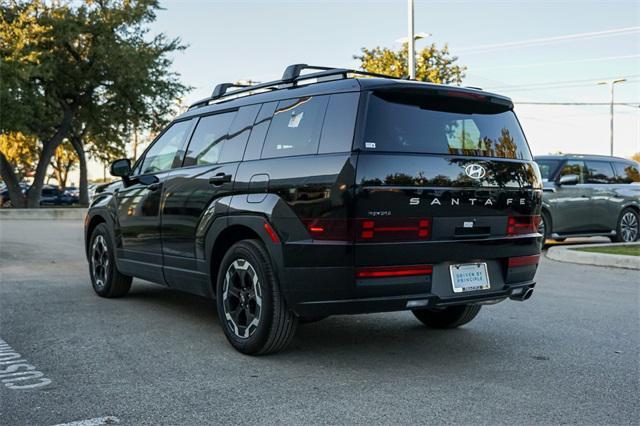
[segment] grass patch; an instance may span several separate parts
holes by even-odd
[[[640,256],[640,245],[628,246],[624,246],[612,246],[594,247],[578,248],[572,249],[579,251],[600,253],[620,255],[635,256]]]

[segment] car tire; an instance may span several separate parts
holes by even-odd
[[[621,212],[617,222],[616,235],[613,239],[616,242],[623,242],[628,243],[637,241],[640,235],[640,216],[638,212],[631,208],[625,208]]]
[[[468,323],[475,318],[481,309],[481,305],[460,305],[458,306],[453,306],[440,309],[426,309],[414,310],[412,311],[416,318],[429,328],[442,329],[449,329],[456,328]]]
[[[250,355],[264,355],[284,350],[294,336],[299,319],[288,308],[280,289],[279,282],[264,245],[259,240],[244,240],[235,244],[226,252],[219,269],[216,288],[218,317],[228,341],[239,352]]]
[[[95,292],[101,297],[112,298],[121,297],[127,294],[131,286],[132,281],[132,277],[119,272],[115,261],[114,250],[114,246],[110,234],[106,225],[102,223],[97,225],[92,234],[89,247],[89,266],[92,285]]]
[[[538,227],[538,231],[542,234],[542,242],[540,248],[544,248],[546,243],[547,239],[549,239],[551,228],[551,221],[549,216],[547,212],[543,211],[541,214],[541,218],[540,223]]]

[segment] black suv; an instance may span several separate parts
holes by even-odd
[[[563,242],[567,237],[584,236],[608,236],[612,241],[629,243],[637,241],[640,235],[640,167],[635,161],[614,157],[591,155],[564,154],[556,155],[537,156],[534,160],[538,163],[543,181],[543,202],[541,220],[539,231],[546,239],[551,238]]]
[[[127,159],[113,162],[110,173],[123,179],[100,190],[91,205],[85,223],[86,248],[93,287],[100,296],[113,297],[127,294],[133,276],[217,300],[217,312],[228,340],[241,353],[263,354],[282,350],[291,339],[299,322],[315,321],[330,315],[409,310],[428,327],[453,328],[473,320],[482,306],[507,299],[527,300],[532,294],[542,238],[538,231],[542,189],[541,178],[509,99],[479,90],[422,83],[357,71],[296,64],[288,67],[281,80],[247,87],[225,84],[217,85],[212,96],[193,105],[166,128],[132,167]]]

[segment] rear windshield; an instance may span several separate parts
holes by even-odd
[[[515,115],[511,110],[488,108],[479,102],[452,103],[441,97],[434,101],[434,97],[391,93],[372,93],[368,103],[364,139],[364,150],[369,151],[382,151],[463,155],[531,160],[530,151]]]
[[[547,181],[555,175],[558,168],[562,160],[550,159],[536,159],[536,162],[539,166],[540,171],[542,179]]]

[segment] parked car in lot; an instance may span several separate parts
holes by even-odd
[[[125,296],[134,276],[174,288],[216,299],[218,315],[227,339],[235,349],[248,354],[265,354],[283,349],[291,339],[299,321],[314,321],[330,315],[409,310],[429,328],[454,328],[470,322],[484,305],[510,299],[525,301],[532,295],[542,239],[538,231],[542,193],[540,175],[508,98],[474,89],[422,83],[351,70],[299,65],[288,66],[281,80],[233,90],[234,84],[219,84],[210,97],[192,105],[187,112],[176,118],[153,142],[133,166],[126,158],[112,163],[111,174],[122,179],[97,191],[85,222],[86,251],[93,288],[100,297]],[[301,75],[307,68],[321,71]]]
[[[640,165],[632,160],[607,156],[566,154],[541,156],[534,157],[541,171],[544,187],[542,213],[540,232],[547,239],[562,241],[568,237],[583,236],[608,236],[612,241],[623,242],[632,242],[638,240],[640,233]]]
[[[0,207],[12,207],[12,205],[9,194],[9,190],[5,184],[0,185]],[[21,182],[19,185],[21,189],[22,193],[25,193],[29,186],[27,183]]]
[[[66,191],[61,191],[58,187],[54,186],[44,186],[41,193],[40,204],[42,206],[47,206],[54,205],[58,206],[65,205],[69,206],[70,205],[76,204],[79,202],[79,198],[76,196],[74,196]]]

